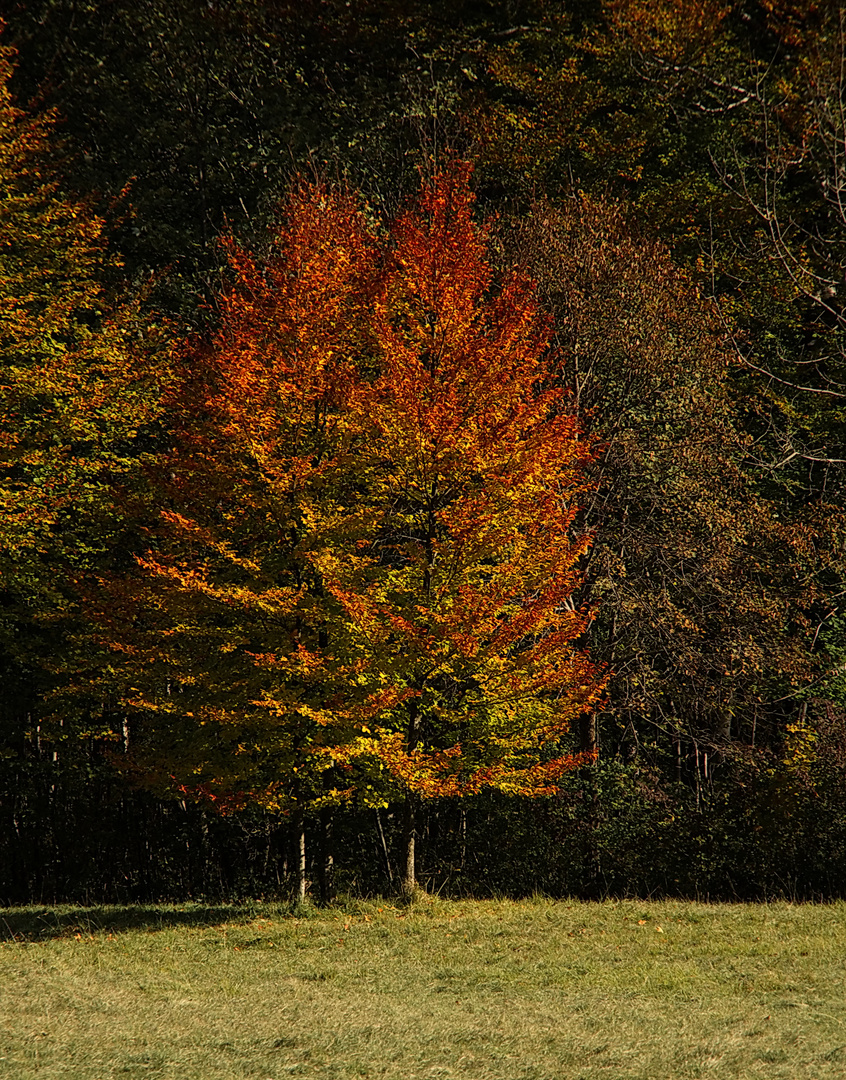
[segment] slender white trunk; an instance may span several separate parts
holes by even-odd
[[[304,904],[306,899],[307,887],[306,866],[307,868],[306,853],[306,845],[305,824],[303,818],[299,818],[297,824],[298,838],[297,885],[297,903]]]
[[[415,798],[410,792],[406,798],[404,809],[404,831],[405,863],[402,884],[402,894],[409,899],[413,898],[417,887],[416,876],[416,815]]]

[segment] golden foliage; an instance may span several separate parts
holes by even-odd
[[[171,401],[182,434],[162,470],[167,501],[153,550],[139,560],[139,576],[112,583],[112,609],[140,589],[146,616],[112,637],[122,651],[130,640],[140,688],[131,698],[149,731],[145,767],[200,792],[250,791],[250,798],[272,806],[317,805],[351,795],[378,804],[406,790],[428,797],[471,793],[487,786],[528,794],[550,793],[562,772],[583,760],[563,750],[570,721],[596,705],[603,681],[577,643],[592,616],[572,603],[589,537],[573,527],[590,452],[549,364],[548,323],[523,276],[495,274],[487,256],[487,232],[474,223],[469,166],[456,162],[422,189],[419,201],[382,234],[368,228],[351,195],[301,183],[289,196],[270,256],[261,262],[231,242],[227,245],[235,283],[222,297],[220,325],[211,342],[185,346],[182,380]]]

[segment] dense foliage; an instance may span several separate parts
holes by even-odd
[[[304,890],[413,888],[415,878],[460,891],[658,892],[720,896],[841,894],[846,876],[846,702],[843,671],[846,190],[842,157],[846,9],[813,0],[517,0],[513,3],[257,2],[27,0],[9,5],[0,61],[0,854],[8,865],[0,900]]]

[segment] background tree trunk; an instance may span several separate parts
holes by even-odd
[[[306,868],[307,870],[305,824],[303,815],[299,814],[296,821],[296,835],[298,848],[297,869],[297,887],[296,900],[298,904],[305,904],[307,891],[307,883]]]
[[[404,805],[403,836],[405,855],[403,875],[401,889],[403,896],[409,899],[413,897],[417,888],[416,873],[416,797],[409,792]]]
[[[325,809],[321,815],[321,844],[319,868],[319,882],[320,902],[325,905],[331,902],[334,892],[334,860],[332,835],[333,829],[333,815],[331,810]]]

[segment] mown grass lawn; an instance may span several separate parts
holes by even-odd
[[[275,905],[0,910],[0,1077],[16,1080],[146,1078],[166,1080],[229,1080],[233,1078],[477,1078],[481,1080],[681,1080],[698,1077],[839,1080],[846,1076],[846,906],[706,905],[677,902],[423,902],[407,910],[385,902],[360,902],[294,917]]]

